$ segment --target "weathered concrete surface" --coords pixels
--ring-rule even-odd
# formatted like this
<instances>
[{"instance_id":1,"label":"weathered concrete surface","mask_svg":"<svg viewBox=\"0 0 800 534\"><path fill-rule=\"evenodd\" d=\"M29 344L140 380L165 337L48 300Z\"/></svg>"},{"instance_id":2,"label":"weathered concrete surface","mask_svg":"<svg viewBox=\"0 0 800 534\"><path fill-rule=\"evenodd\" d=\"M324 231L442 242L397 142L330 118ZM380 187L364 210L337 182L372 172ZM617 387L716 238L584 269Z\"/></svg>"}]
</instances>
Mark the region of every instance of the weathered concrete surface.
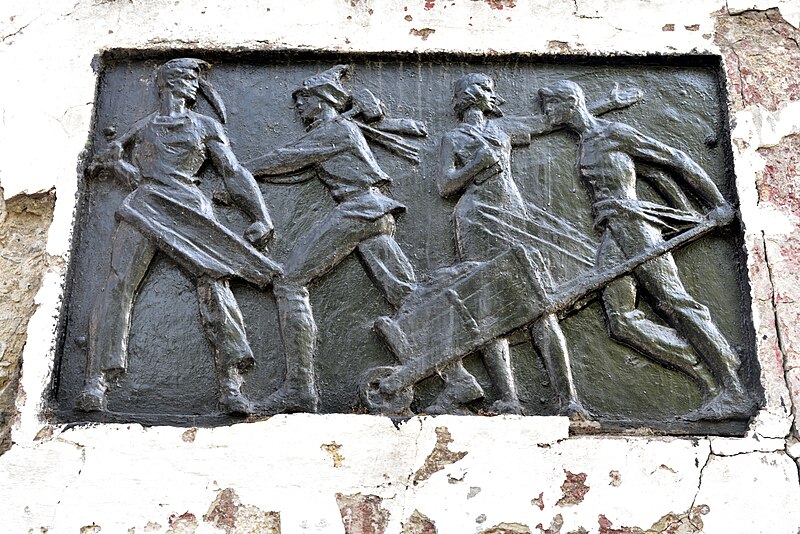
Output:
<instances>
[{"instance_id":1,"label":"weathered concrete surface","mask_svg":"<svg viewBox=\"0 0 800 534\"><path fill-rule=\"evenodd\" d=\"M760 354L773 355L772 360L762 357L762 374L769 406L773 413L785 410L800 406L800 384L798 380L800 361L797 345L800 339L800 270L800 203L797 167L800 156L800 83L796 67L800 62L800 28L786 21L778 9L772 8L762 11L744 11L732 16L727 9L718 12L715 38L725 59L729 83L729 98L736 123L733 138L738 176L755 175L754 183L743 180L739 182L750 250L750 272Z\"/></svg>"},{"instance_id":2,"label":"weathered concrete surface","mask_svg":"<svg viewBox=\"0 0 800 534\"><path fill-rule=\"evenodd\" d=\"M30 317L23 355L22 392L16 399L20 415L13 419L13 446L0 460L0 499L4 531L15 532L185 532L264 531L341 533L367 519L386 532L545 532L549 534L639 532L796 534L800 528L797 440L788 437L800 386L797 348L799 227L796 166L799 159L800 106L797 76L800 8L798 1L712 0L643 3L636 0L604 0L567 2L337 0L212 2L176 1L11 0L4 3L0 26L0 69L4 74L4 106L0 114L0 177L7 198L56 188L58 196L47 241L48 266L35 301L26 293L20 324ZM352 51L419 50L555 53L721 53L729 75L736 173L746 238L765 405L745 438L569 437L565 419L469 418L414 418L396 427L387 419L364 416L294 416L218 429L143 428L137 425L109 425L67 429L45 423L43 398L51 382L52 349L77 184L76 166L89 132L95 81L90 62L98 51L108 48L321 48ZM20 275L0 270L0 288L18 288ZM561 502L566 492L575 502Z\"/></svg>"},{"instance_id":3,"label":"weathered concrete surface","mask_svg":"<svg viewBox=\"0 0 800 534\"><path fill-rule=\"evenodd\" d=\"M0 488L0 513L9 532L39 531L72 532L93 524L106 532L147 531L172 532L364 532L501 532L499 525L519 525L517 530L563 532L663 532L654 526L682 525L677 532L693 532L691 525L705 524L704 532L762 532L795 534L800 522L800 488L794 463L782 452L747 453L730 456L713 455L708 440L648 438L568 438L567 426L557 418L504 417L478 420L457 417L413 418L396 427L386 418L351 415L323 416L276 416L266 421L227 428L197 429L194 441L183 440L185 429L128 425L59 429L30 447L13 447L0 462L0 478L16 482ZM414 475L437 448L442 428L449 429L452 449L470 453L414 485ZM575 505L560 504L566 472L583 473L588 491ZM347 453L345 462L336 468L320 445L336 440ZM381 435L381 447L363 437ZM610 472L615 471L621 483L611 484ZM16 498L20 488L25 488L26 499ZM542 508L530 502L541 495ZM758 530L768 520L772 530Z\"/></svg>"},{"instance_id":4,"label":"weathered concrete surface","mask_svg":"<svg viewBox=\"0 0 800 534\"><path fill-rule=\"evenodd\" d=\"M21 364L20 358L28 331L28 320L36 308L34 297L40 287L43 273L47 265L47 256L45 252L46 234L52 220L55 197L54 192L28 196L21 194L4 202L0 187L0 455L11 446L10 428L16 413L15 399L17 394Z\"/></svg>"}]
</instances>

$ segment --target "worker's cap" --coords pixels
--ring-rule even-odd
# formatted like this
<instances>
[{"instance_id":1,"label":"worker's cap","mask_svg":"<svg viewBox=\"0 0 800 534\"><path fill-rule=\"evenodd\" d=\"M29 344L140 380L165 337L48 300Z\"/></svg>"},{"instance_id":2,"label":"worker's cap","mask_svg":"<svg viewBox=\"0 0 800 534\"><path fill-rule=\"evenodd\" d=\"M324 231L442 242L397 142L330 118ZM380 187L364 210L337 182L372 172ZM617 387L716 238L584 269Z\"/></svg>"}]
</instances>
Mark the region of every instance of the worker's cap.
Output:
<instances>
[{"instance_id":1,"label":"worker's cap","mask_svg":"<svg viewBox=\"0 0 800 534\"><path fill-rule=\"evenodd\" d=\"M210 64L203 60L192 58L176 58L168 61L161 65L157 71L156 80L157 86L162 89L167 87L167 81L173 77L188 71L194 72L197 76L200 92L209 102L224 124L227 119L226 108L221 97L214 87L207 79L204 73L210 69Z\"/></svg>"},{"instance_id":2,"label":"worker's cap","mask_svg":"<svg viewBox=\"0 0 800 534\"><path fill-rule=\"evenodd\" d=\"M346 90L342 84L342 78L349 72L349 66L345 65L338 65L303 81L301 86L292 92L292 97L304 93L316 95L328 102L339 111L343 110L350 98L350 93Z\"/></svg>"},{"instance_id":3,"label":"worker's cap","mask_svg":"<svg viewBox=\"0 0 800 534\"><path fill-rule=\"evenodd\" d=\"M157 72L157 83L160 87L164 87L167 80L173 76L180 74L188 70L196 73L199 77L201 73L209 69L210 65L205 61L199 59L189 58L178 58L167 61L160 66Z\"/></svg>"}]
</instances>

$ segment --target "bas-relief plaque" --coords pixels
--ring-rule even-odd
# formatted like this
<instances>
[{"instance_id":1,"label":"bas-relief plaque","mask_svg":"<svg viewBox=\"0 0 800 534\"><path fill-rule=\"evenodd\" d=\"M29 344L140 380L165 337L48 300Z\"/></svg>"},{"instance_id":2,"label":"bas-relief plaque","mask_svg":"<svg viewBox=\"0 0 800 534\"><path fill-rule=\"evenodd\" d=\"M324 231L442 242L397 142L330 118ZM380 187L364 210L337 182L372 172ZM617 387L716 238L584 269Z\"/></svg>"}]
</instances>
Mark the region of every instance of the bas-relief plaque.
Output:
<instances>
[{"instance_id":1,"label":"bas-relief plaque","mask_svg":"<svg viewBox=\"0 0 800 534\"><path fill-rule=\"evenodd\" d=\"M647 427L659 432L741 434L761 401L742 238L732 171L723 79L717 57L640 58L401 56L312 54L212 55L200 59L115 53L102 57L93 131L82 185L63 316L53 406L61 420L215 425L293 412L460 415L564 415L595 431Z\"/></svg>"}]
</instances>

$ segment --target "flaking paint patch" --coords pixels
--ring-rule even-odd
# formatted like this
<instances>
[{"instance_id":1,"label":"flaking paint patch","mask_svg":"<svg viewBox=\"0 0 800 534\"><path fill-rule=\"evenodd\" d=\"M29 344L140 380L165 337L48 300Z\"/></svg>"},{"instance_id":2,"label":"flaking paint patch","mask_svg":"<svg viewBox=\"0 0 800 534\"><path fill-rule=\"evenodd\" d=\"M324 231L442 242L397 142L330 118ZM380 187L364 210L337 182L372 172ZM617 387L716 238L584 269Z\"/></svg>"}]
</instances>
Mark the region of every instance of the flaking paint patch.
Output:
<instances>
[{"instance_id":1,"label":"flaking paint patch","mask_svg":"<svg viewBox=\"0 0 800 534\"><path fill-rule=\"evenodd\" d=\"M228 534L233 534L244 532L255 534L280 534L281 530L280 521L280 514L276 512L265 512L253 505L243 505L234 489L226 488L219 492L207 513L203 516L203 520Z\"/></svg>"},{"instance_id":2,"label":"flaking paint patch","mask_svg":"<svg viewBox=\"0 0 800 534\"><path fill-rule=\"evenodd\" d=\"M428 37L436 31L435 29L426 27L421 29L413 28L409 31L409 34L419 37L424 41L427 41Z\"/></svg>"},{"instance_id":3,"label":"flaking paint patch","mask_svg":"<svg viewBox=\"0 0 800 534\"><path fill-rule=\"evenodd\" d=\"M778 10L773 8L763 11L748 11L731 17L724 9L718 14L715 26L715 42L723 53L731 89L729 97L736 111L752 105L761 105L774 112L783 104L800 99L800 81L797 76L797 65L800 61L799 30L786 22Z\"/></svg>"},{"instance_id":4,"label":"flaking paint patch","mask_svg":"<svg viewBox=\"0 0 800 534\"><path fill-rule=\"evenodd\" d=\"M581 503L590 489L585 483L587 478L587 473L575 473L565 470L566 477L561 487L563 495L556 503L557 506L566 506L575 505Z\"/></svg>"},{"instance_id":5,"label":"flaking paint patch","mask_svg":"<svg viewBox=\"0 0 800 534\"><path fill-rule=\"evenodd\" d=\"M184 442L188 443L192 443L195 441L197 433L197 428L190 428L182 433L181 438Z\"/></svg>"},{"instance_id":6,"label":"flaking paint patch","mask_svg":"<svg viewBox=\"0 0 800 534\"><path fill-rule=\"evenodd\" d=\"M336 493L336 500L339 507L345 534L384 534L390 518L390 513L382 507L382 498L376 495L363 495L359 493L351 495Z\"/></svg>"},{"instance_id":7,"label":"flaking paint patch","mask_svg":"<svg viewBox=\"0 0 800 534\"><path fill-rule=\"evenodd\" d=\"M333 467L337 468L341 467L342 463L344 460L344 456L340 453L341 445L335 442L330 443L321 445L320 448L325 451L331 456L333 463Z\"/></svg>"},{"instance_id":8,"label":"flaking paint patch","mask_svg":"<svg viewBox=\"0 0 800 534\"><path fill-rule=\"evenodd\" d=\"M436 427L435 432L438 437L433 449L426 459L423 465L415 474L412 481L415 485L430 478L435 473L444 469L444 466L455 463L465 457L469 453L465 451L453 451L449 450L448 445L453 442L450 432L446 427Z\"/></svg>"},{"instance_id":9,"label":"flaking paint patch","mask_svg":"<svg viewBox=\"0 0 800 534\"><path fill-rule=\"evenodd\" d=\"M486 4L488 4L491 9L499 10L503 10L505 7L510 9L516 7L515 0L485 0Z\"/></svg>"},{"instance_id":10,"label":"flaking paint patch","mask_svg":"<svg viewBox=\"0 0 800 534\"><path fill-rule=\"evenodd\" d=\"M544 510L545 505L544 507L543 497L544 493L540 491L540 494L535 498L531 500L531 504L537 506L540 510Z\"/></svg>"},{"instance_id":11,"label":"flaking paint patch","mask_svg":"<svg viewBox=\"0 0 800 534\"><path fill-rule=\"evenodd\" d=\"M437 534L437 530L433 521L416 509L412 514L404 524L403 527L402 534Z\"/></svg>"},{"instance_id":12,"label":"flaking paint patch","mask_svg":"<svg viewBox=\"0 0 800 534\"><path fill-rule=\"evenodd\" d=\"M613 527L613 523L603 514L598 515L598 534L698 534L703 532L704 524L701 516L708 514L711 509L706 505L698 505L692 507L688 512L677 514L673 513L669 513L663 516L650 527L646 529L635 527L622 526L618 528Z\"/></svg>"},{"instance_id":13,"label":"flaking paint patch","mask_svg":"<svg viewBox=\"0 0 800 534\"><path fill-rule=\"evenodd\" d=\"M506 523L504 522L482 531L478 534L531 534L531 531L529 527L520 523Z\"/></svg>"},{"instance_id":14,"label":"flaking paint patch","mask_svg":"<svg viewBox=\"0 0 800 534\"><path fill-rule=\"evenodd\" d=\"M547 42L547 49L549 52L564 53L569 53L571 50L569 43L565 41L555 40L551 40Z\"/></svg>"},{"instance_id":15,"label":"flaking paint patch","mask_svg":"<svg viewBox=\"0 0 800 534\"><path fill-rule=\"evenodd\" d=\"M776 206L791 212L796 216L800 217L800 180L798 180L798 171L800 171L800 135L792 135L784 138L778 146L758 149L759 155L764 159L765 165L763 170L756 183L760 202L768 202Z\"/></svg>"},{"instance_id":16,"label":"flaking paint patch","mask_svg":"<svg viewBox=\"0 0 800 534\"><path fill-rule=\"evenodd\" d=\"M180 515L174 514L168 518L168 523L169 527L166 534L194 534L199 527L199 523L195 515L187 511Z\"/></svg>"},{"instance_id":17,"label":"flaking paint patch","mask_svg":"<svg viewBox=\"0 0 800 534\"><path fill-rule=\"evenodd\" d=\"M542 523L537 524L535 528L539 529L539 534L560 534L564 523L563 517L561 514L557 514L551 521L549 527L545 528Z\"/></svg>"}]
</instances>

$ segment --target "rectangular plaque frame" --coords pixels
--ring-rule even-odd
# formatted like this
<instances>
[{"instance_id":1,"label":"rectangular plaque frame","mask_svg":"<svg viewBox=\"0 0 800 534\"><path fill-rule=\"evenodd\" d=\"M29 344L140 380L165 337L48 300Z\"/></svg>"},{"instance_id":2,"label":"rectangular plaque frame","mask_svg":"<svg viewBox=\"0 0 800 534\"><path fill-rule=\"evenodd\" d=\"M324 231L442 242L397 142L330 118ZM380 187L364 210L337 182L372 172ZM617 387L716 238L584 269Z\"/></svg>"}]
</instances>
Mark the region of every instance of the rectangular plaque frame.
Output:
<instances>
[{"instance_id":1,"label":"rectangular plaque frame","mask_svg":"<svg viewBox=\"0 0 800 534\"><path fill-rule=\"evenodd\" d=\"M115 229L121 221L120 208L132 190L111 173L91 173L97 158L128 129L159 109L158 68L174 58L199 57L212 65L204 75L226 107L224 129L232 152L245 168L258 174L255 162L300 139L306 131L293 106L299 90L332 84L335 102L336 81L314 79L338 64L351 67L341 81L348 99L364 88L380 101L385 117L425 126L428 136L394 134L382 143L367 138L376 166L392 180L377 180L370 186L406 209L391 209L396 228L377 232L394 238L424 287L438 287L447 276L458 278L465 263L490 259L455 253L460 244L452 223L461 198L439 194L443 137L460 125L453 108L455 83L469 73L485 73L504 100L504 118L542 115L540 89L564 79L579 84L589 105L607 98L616 85L642 91L633 105L610 110L600 118L621 123L686 155L705 171L730 205L737 206L729 133L725 80L719 56L617 56L613 57L425 54L353 54L295 51L245 52L115 50L99 56L94 124L79 195L68 280L61 315L52 406L58 421L131 422L196 426L228 424L270 414L256 411L249 417L230 415L220 408L219 360L198 308L199 275L159 243L136 293L131 313L125 372L109 374L106 410L84 411L74 408L88 374L91 313L108 277ZM575 415L577 431L612 432L646 428L658 433L741 435L762 399L741 223L739 216L659 256L672 255L687 293L707 308L714 323L742 361L737 375L750 401L748 413L718 420L685 418L705 402L698 380L609 337L608 314L595 287L563 306L553 305L553 290L541 298L548 313L555 314L567 342L575 393L587 412ZM364 413L359 396L367 370L412 362L414 354L398 355L376 320L402 314L409 301L393 303L379 291L368 253L355 249L306 283L317 331L313 366L320 413ZM562 128L525 139L511 136L510 173L529 208L529 224L550 231L548 244L536 250L532 262L547 272L542 283L550 289L568 286L590 268L555 221L567 221L593 251L600 246L603 233L593 229L592 195L578 173L578 136ZM283 266L317 224L347 201L319 173L337 174L322 159L289 172L296 184L267 183L255 176L276 230L266 256ZM279 389L287 372L277 300L268 279L214 275L230 282L256 363L243 374L242 392L257 405ZM504 335L510 344L514 383L526 415L555 415L560 411L558 386L530 335L535 316ZM209 158L192 179L211 204L217 220L234 234L244 236L251 222L224 185L219 166ZM476 378L486 396L464 405L473 414L489 412L501 395L479 351L471 350L462 360L467 371ZM433 375L415 384L412 411L419 412L436 401L443 379ZM660 328L670 328L670 316L641 287L636 309ZM198 96L193 110L221 125L220 111L213 98ZM659 204L664 194L642 179L636 183L637 199ZM364 114L350 114L367 127L377 130ZM353 212L348 217L365 220L374 215ZM530 298L511 291L506 300ZM688 199L698 205L696 192L689 191Z\"/></svg>"}]
</instances>

